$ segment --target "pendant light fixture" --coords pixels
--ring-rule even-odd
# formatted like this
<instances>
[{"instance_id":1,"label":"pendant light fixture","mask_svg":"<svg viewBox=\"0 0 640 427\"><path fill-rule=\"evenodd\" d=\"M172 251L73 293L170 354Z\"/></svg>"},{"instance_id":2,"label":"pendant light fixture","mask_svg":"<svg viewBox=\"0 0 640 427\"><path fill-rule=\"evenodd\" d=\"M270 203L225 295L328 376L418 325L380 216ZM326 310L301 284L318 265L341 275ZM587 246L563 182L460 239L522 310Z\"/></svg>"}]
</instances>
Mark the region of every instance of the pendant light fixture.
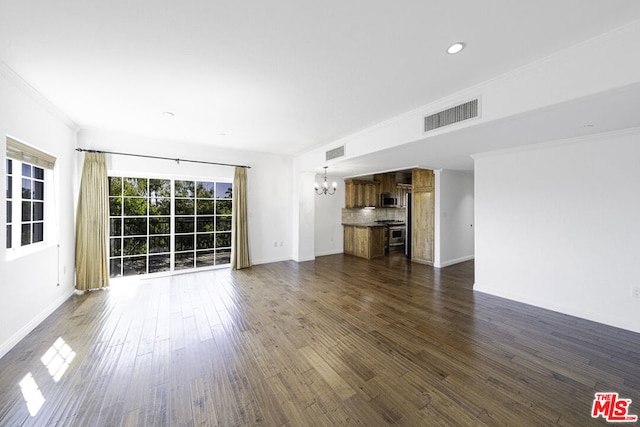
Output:
<instances>
[{"instance_id":1,"label":"pendant light fixture","mask_svg":"<svg viewBox=\"0 0 640 427\"><path fill-rule=\"evenodd\" d=\"M336 191L337 187L337 183L335 182L332 183L332 190L333 191L329 192L329 186L327 180L327 166L325 166L324 169L324 175L322 188L316 181L315 186L314 184L315 190L318 195L333 195Z\"/></svg>"}]
</instances>

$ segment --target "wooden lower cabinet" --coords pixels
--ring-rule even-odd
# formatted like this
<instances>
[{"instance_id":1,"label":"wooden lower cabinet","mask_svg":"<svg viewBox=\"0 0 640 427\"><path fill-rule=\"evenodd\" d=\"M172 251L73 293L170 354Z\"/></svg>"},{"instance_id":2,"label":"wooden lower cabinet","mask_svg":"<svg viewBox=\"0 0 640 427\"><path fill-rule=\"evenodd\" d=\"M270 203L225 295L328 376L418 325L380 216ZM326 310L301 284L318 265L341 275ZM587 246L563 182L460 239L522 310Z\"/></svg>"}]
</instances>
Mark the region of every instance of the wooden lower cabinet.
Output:
<instances>
[{"instance_id":1,"label":"wooden lower cabinet","mask_svg":"<svg viewBox=\"0 0 640 427\"><path fill-rule=\"evenodd\" d=\"M355 245L355 233L356 227L352 226L344 226L344 248L343 250L345 254L350 254L355 255L356 248Z\"/></svg>"},{"instance_id":2,"label":"wooden lower cabinet","mask_svg":"<svg viewBox=\"0 0 640 427\"><path fill-rule=\"evenodd\" d=\"M364 258L370 259L383 256L385 255L385 226L370 226L344 225L344 253Z\"/></svg>"}]
</instances>

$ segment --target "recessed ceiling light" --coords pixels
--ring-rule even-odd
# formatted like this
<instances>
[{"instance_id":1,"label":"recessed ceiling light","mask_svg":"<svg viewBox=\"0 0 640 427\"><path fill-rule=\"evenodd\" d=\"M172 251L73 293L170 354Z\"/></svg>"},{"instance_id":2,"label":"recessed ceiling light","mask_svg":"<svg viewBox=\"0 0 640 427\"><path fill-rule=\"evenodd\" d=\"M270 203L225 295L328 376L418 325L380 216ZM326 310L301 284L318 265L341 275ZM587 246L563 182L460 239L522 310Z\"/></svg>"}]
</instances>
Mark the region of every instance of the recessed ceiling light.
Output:
<instances>
[{"instance_id":1,"label":"recessed ceiling light","mask_svg":"<svg viewBox=\"0 0 640 427\"><path fill-rule=\"evenodd\" d=\"M162 113L165 118L172 118L176 115L174 113L169 111L166 111Z\"/></svg>"},{"instance_id":2,"label":"recessed ceiling light","mask_svg":"<svg viewBox=\"0 0 640 427\"><path fill-rule=\"evenodd\" d=\"M453 44L447 49L447 53L450 54L456 54L463 50L465 47L465 43L461 42L457 42Z\"/></svg>"}]
</instances>

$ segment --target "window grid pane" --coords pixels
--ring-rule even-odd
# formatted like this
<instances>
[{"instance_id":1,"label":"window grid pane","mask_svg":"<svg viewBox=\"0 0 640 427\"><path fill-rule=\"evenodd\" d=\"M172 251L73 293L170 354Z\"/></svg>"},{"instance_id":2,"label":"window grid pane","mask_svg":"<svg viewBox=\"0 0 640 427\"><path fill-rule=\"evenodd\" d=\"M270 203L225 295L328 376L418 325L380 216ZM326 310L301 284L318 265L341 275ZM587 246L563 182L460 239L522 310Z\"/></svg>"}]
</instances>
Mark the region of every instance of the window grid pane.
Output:
<instances>
[{"instance_id":1,"label":"window grid pane","mask_svg":"<svg viewBox=\"0 0 640 427\"><path fill-rule=\"evenodd\" d=\"M171 270L171 210L173 202L171 195L171 180L122 177L109 177L110 247L110 276L114 277L152 273Z\"/></svg>"},{"instance_id":2,"label":"window grid pane","mask_svg":"<svg viewBox=\"0 0 640 427\"><path fill-rule=\"evenodd\" d=\"M114 177L109 177L110 273L112 277L225 265L230 264L231 196L232 183L200 181ZM31 192L39 194L37 188Z\"/></svg>"},{"instance_id":3,"label":"window grid pane","mask_svg":"<svg viewBox=\"0 0 640 427\"><path fill-rule=\"evenodd\" d=\"M12 225L7 225L6 236L6 248L12 248Z\"/></svg>"},{"instance_id":4,"label":"window grid pane","mask_svg":"<svg viewBox=\"0 0 640 427\"><path fill-rule=\"evenodd\" d=\"M45 174L44 169L23 162L21 165L22 172L21 187L22 194L21 211L21 237L20 235L21 246L25 246L44 241L45 215ZM11 243L8 240L7 244Z\"/></svg>"},{"instance_id":5,"label":"window grid pane","mask_svg":"<svg viewBox=\"0 0 640 427\"><path fill-rule=\"evenodd\" d=\"M124 276L142 274L147 274L149 222L148 217L148 190L149 180L145 178L109 177L109 200L110 248L109 257L110 277Z\"/></svg>"},{"instance_id":6,"label":"window grid pane","mask_svg":"<svg viewBox=\"0 0 640 427\"><path fill-rule=\"evenodd\" d=\"M13 163L12 159L6 159L6 178L5 182L6 188L6 249L12 248L12 235L13 227L12 229L13 207Z\"/></svg>"},{"instance_id":7,"label":"window grid pane","mask_svg":"<svg viewBox=\"0 0 640 427\"><path fill-rule=\"evenodd\" d=\"M215 256L215 265L225 265L230 263L231 249L231 217L233 206L232 199L233 191L233 187L231 183L216 183L216 222L215 245L216 249Z\"/></svg>"},{"instance_id":8,"label":"window grid pane","mask_svg":"<svg viewBox=\"0 0 640 427\"><path fill-rule=\"evenodd\" d=\"M27 164L28 163L23 163L22 166L22 176L25 177L31 177L32 169L31 165Z\"/></svg>"}]
</instances>

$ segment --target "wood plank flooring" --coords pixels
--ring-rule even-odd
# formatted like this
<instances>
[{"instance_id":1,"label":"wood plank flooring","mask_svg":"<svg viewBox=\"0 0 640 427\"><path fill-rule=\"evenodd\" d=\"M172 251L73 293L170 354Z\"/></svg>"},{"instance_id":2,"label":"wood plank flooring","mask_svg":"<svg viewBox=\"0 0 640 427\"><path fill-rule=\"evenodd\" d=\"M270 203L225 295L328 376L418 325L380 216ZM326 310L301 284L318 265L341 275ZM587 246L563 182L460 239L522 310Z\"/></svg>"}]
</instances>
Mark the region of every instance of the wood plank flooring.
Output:
<instances>
[{"instance_id":1,"label":"wood plank flooring","mask_svg":"<svg viewBox=\"0 0 640 427\"><path fill-rule=\"evenodd\" d=\"M275 426L488 425L492 426L607 425L603 418L590 418L594 392L613 391L633 400L629 412L640 415L640 335L618 329L473 292L473 261L441 269L408 263L402 256L368 260L337 254L304 263L284 262L257 266L241 271L220 270L122 282L110 289L72 297L0 360L0 426L237 426L254 425Z\"/></svg>"}]
</instances>

